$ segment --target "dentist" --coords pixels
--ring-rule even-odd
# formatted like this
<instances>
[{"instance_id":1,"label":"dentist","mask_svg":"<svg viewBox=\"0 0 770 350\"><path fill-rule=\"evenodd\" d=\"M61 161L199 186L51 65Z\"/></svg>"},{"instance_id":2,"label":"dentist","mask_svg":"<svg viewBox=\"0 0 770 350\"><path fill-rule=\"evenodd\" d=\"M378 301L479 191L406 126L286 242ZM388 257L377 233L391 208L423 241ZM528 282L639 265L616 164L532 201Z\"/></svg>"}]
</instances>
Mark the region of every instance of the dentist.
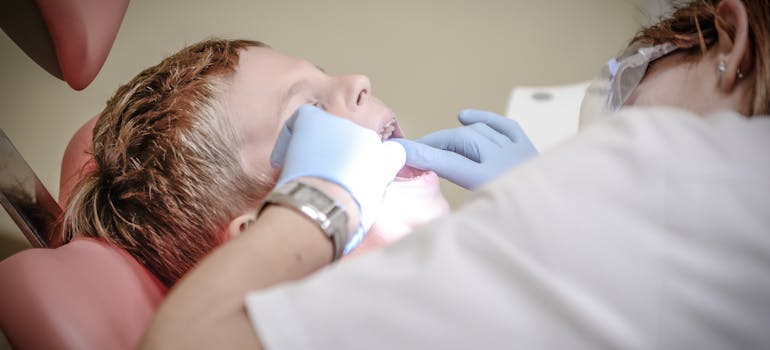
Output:
<instances>
[{"instance_id":1,"label":"dentist","mask_svg":"<svg viewBox=\"0 0 770 350\"><path fill-rule=\"evenodd\" d=\"M274 160L283 166L279 184L248 231L215 251L173 289L143 339L144 349L236 348L311 349L521 348L525 349L666 348L680 349L763 348L770 346L770 193L770 16L768 0L699 0L683 5L670 17L642 31L611 69L607 100L624 109L584 131L562 147L532 158L533 149L515 125L482 111L461 113L462 128L433 134L415 143L406 140L381 142L374 132L311 107L302 107L290 121L274 152ZM376 215L382 193L404 163L432 170L477 192L454 214L434 221L386 249L326 267L360 238ZM312 161L317 156L328 157L331 167ZM510 165L531 158L513 169ZM325 138L333 132L341 137Z\"/></svg>"}]
</instances>

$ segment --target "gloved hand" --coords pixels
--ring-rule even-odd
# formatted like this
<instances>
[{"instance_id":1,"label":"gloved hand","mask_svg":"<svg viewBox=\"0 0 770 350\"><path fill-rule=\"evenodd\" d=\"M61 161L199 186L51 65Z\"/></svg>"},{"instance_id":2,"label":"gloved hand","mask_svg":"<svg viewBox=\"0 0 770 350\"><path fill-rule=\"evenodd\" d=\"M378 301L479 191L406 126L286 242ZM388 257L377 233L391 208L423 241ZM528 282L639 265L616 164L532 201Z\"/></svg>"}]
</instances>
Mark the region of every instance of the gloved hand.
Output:
<instances>
[{"instance_id":1,"label":"gloved hand","mask_svg":"<svg viewBox=\"0 0 770 350\"><path fill-rule=\"evenodd\" d=\"M407 165L418 169L434 171L440 176L467 189L474 189L499 175L519 163L538 153L516 121L490 112L475 110L465 110L459 114L458 119L465 126L457 128L442 130L429 134L415 141L403 139L391 139L402 144L407 152Z\"/></svg>"},{"instance_id":2,"label":"gloved hand","mask_svg":"<svg viewBox=\"0 0 770 350\"><path fill-rule=\"evenodd\" d=\"M282 185L291 180L301 177L317 177L339 185L351 195L358 205L360 212L360 222L359 229L345 247L345 254L358 245L375 220L382 201L385 189L405 163L405 153L403 147L397 143L389 141L382 142L378 134L372 130L360 126L349 120L335 116L311 105L306 105L299 108L285 124L280 133L271 156L271 165L276 168L283 166L277 185Z\"/></svg>"}]
</instances>

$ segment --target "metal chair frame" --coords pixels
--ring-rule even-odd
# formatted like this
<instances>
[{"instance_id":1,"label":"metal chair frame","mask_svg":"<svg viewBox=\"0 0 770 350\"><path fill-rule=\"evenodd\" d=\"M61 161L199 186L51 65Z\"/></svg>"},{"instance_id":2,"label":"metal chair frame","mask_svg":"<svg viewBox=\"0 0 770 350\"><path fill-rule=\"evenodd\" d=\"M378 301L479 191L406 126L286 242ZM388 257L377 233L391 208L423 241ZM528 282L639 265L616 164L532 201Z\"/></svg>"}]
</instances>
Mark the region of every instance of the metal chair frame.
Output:
<instances>
[{"instance_id":1,"label":"metal chair frame","mask_svg":"<svg viewBox=\"0 0 770 350\"><path fill-rule=\"evenodd\" d=\"M4 132L0 128L0 202L21 231L34 247L45 248L54 248L60 246L65 241L61 234L60 221L63 212L61 208Z\"/></svg>"}]
</instances>

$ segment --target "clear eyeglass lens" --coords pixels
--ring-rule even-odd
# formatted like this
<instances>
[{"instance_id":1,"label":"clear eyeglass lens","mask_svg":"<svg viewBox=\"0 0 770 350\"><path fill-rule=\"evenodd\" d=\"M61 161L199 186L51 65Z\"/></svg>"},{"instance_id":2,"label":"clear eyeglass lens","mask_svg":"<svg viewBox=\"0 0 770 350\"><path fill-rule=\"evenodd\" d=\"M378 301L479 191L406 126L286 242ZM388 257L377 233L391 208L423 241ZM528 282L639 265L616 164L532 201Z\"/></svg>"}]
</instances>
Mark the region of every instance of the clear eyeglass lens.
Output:
<instances>
[{"instance_id":1,"label":"clear eyeglass lens","mask_svg":"<svg viewBox=\"0 0 770 350\"><path fill-rule=\"evenodd\" d=\"M650 63L678 49L674 44L666 43L649 47L631 46L622 51L614 58L604 65L598 77L589 85L581 107L580 128L599 119L608 112L615 112L622 108L628 98L640 83L645 74Z\"/></svg>"}]
</instances>

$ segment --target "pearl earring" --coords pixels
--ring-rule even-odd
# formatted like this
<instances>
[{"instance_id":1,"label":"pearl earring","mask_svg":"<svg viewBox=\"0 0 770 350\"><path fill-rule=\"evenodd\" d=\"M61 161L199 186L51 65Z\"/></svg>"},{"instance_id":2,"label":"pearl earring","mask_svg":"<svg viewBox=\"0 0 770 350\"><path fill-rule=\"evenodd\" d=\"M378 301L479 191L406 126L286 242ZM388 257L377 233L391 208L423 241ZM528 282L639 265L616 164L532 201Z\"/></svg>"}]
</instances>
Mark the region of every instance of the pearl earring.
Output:
<instances>
[{"instance_id":1,"label":"pearl earring","mask_svg":"<svg viewBox=\"0 0 770 350\"><path fill-rule=\"evenodd\" d=\"M717 69L719 76L720 80L723 77L726 71L726 62L724 61L719 61L718 66L717 64Z\"/></svg>"},{"instance_id":2,"label":"pearl earring","mask_svg":"<svg viewBox=\"0 0 770 350\"><path fill-rule=\"evenodd\" d=\"M725 61L720 61L717 66L717 70L719 75L720 80L723 77L727 69ZM737 77L737 79L742 79L744 76L740 69L737 69L736 73Z\"/></svg>"}]
</instances>

